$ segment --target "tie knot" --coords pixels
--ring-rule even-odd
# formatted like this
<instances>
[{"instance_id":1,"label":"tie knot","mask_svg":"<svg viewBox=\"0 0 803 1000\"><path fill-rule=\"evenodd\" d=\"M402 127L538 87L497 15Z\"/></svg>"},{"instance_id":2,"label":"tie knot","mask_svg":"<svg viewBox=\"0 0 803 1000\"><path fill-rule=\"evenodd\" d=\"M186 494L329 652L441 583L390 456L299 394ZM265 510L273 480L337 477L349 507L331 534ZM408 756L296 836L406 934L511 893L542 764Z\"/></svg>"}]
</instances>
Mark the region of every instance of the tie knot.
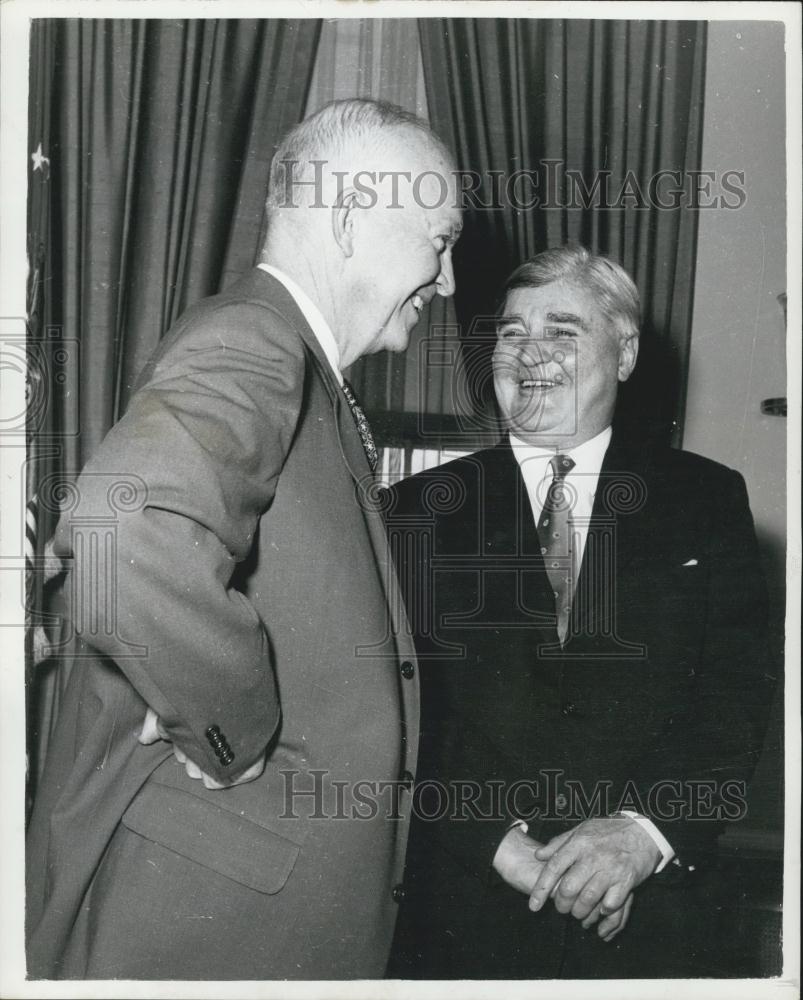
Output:
<instances>
[{"instance_id":1,"label":"tie knot","mask_svg":"<svg viewBox=\"0 0 803 1000\"><path fill-rule=\"evenodd\" d=\"M567 455L557 454L551 458L550 462L553 472L554 477L559 480L564 478L574 467L575 463L572 458Z\"/></svg>"}]
</instances>

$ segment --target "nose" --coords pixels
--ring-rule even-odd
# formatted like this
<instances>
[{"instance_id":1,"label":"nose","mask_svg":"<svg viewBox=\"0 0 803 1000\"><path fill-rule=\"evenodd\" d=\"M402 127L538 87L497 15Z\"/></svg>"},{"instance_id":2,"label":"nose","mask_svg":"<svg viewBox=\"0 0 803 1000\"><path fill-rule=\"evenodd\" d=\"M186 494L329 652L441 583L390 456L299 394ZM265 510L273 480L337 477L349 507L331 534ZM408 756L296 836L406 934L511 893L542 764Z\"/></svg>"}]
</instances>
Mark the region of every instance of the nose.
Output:
<instances>
[{"instance_id":1,"label":"nose","mask_svg":"<svg viewBox=\"0 0 803 1000\"><path fill-rule=\"evenodd\" d=\"M528 366L542 366L550 363L554 358L554 353L552 349L552 345L544 342L535 337L531 337L525 342L520 345L520 350L522 355L522 359Z\"/></svg>"},{"instance_id":2,"label":"nose","mask_svg":"<svg viewBox=\"0 0 803 1000\"><path fill-rule=\"evenodd\" d=\"M436 282L437 286L437 294L444 297L449 297L453 295L456 287L453 268L452 255L451 247L447 247L442 254L440 259L441 265L441 269Z\"/></svg>"}]
</instances>

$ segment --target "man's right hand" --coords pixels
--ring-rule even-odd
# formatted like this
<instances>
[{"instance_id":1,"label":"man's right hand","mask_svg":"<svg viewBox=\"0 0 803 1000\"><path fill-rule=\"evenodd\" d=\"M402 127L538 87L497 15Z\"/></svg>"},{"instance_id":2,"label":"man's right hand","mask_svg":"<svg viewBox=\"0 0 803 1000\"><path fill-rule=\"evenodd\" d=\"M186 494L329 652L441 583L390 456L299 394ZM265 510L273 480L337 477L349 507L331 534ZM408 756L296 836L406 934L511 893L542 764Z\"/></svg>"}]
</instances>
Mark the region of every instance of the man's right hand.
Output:
<instances>
[{"instance_id":1,"label":"man's right hand","mask_svg":"<svg viewBox=\"0 0 803 1000\"><path fill-rule=\"evenodd\" d=\"M529 896L547 862L536 859L535 851L542 846L539 842L528 836L521 827L513 827L507 833L499 845L493 860L493 867L502 878L512 887ZM597 932L600 937L607 942L613 939L626 925L629 918L634 896L630 893L621 907L610 913L603 914L601 905L597 905L582 921L583 928L587 929L599 921Z\"/></svg>"},{"instance_id":2,"label":"man's right hand","mask_svg":"<svg viewBox=\"0 0 803 1000\"><path fill-rule=\"evenodd\" d=\"M205 787L211 790L221 789L246 783L255 779L262 774L266 760L266 754L262 755L255 763L237 778L227 783L222 783L213 778L203 771L177 746L173 743L173 754L180 763L184 765L186 772L191 779L202 780ZM158 740L172 741L169 735L162 725L157 714L152 709L148 707L142 729L138 738L139 742L144 745L152 744Z\"/></svg>"}]
</instances>

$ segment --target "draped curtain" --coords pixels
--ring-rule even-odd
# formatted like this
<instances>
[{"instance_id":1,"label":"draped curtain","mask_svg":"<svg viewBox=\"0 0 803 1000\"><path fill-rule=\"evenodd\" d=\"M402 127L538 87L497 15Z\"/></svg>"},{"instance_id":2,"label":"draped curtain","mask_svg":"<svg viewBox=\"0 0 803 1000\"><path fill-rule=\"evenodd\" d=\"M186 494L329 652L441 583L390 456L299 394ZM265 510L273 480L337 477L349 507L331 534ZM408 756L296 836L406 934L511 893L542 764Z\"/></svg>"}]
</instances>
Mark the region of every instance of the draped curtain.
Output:
<instances>
[{"instance_id":1,"label":"draped curtain","mask_svg":"<svg viewBox=\"0 0 803 1000\"><path fill-rule=\"evenodd\" d=\"M50 128L51 220L48 237L50 264L45 294L48 319L80 343L81 365L66 373L72 391L60 401L64 408L76 407L79 419L64 415L64 425L78 425L79 434L67 457L69 466L80 467L125 406L133 381L169 325L192 302L216 291L231 277L253 265L258 246L270 159L279 137L302 117L320 22L255 21L67 20L33 23L34 47L40 47L40 32L51 42ZM32 94L33 103L48 96Z\"/></svg>"},{"instance_id":2,"label":"draped curtain","mask_svg":"<svg viewBox=\"0 0 803 1000\"><path fill-rule=\"evenodd\" d=\"M37 419L40 440L35 442L29 496L37 495L35 534L39 556L58 515L58 482L76 474L124 408L139 371L172 321L191 303L216 291L255 262L260 239L270 160L281 135L303 117L320 28L320 20L33 20L31 43L30 144L47 158L32 175L29 199L30 349L40 352L48 402ZM65 673L54 658L38 667L30 685L31 773L35 776ZM59 596L55 582L46 596L52 606Z\"/></svg>"},{"instance_id":3,"label":"draped curtain","mask_svg":"<svg viewBox=\"0 0 803 1000\"><path fill-rule=\"evenodd\" d=\"M690 172L699 170L704 86L705 22L500 19L419 19L419 26L431 124L455 151L460 169L478 171L484 181L476 195L482 204L493 204L495 177L507 178L522 168L540 172L539 204L531 209L520 209L531 189L524 183L514 199L498 198L499 208L467 210L464 233L457 249L457 312L465 335L474 317L492 310L501 281L523 258L570 240L616 258L635 279L643 300L642 357L624 396L624 411L649 418L680 444L691 321L697 211L686 204L663 208L655 200L671 205L666 186L650 187L659 171L679 171L688 187ZM583 198L606 170L610 208L603 197ZM570 186L572 172L585 186Z\"/></svg>"}]
</instances>

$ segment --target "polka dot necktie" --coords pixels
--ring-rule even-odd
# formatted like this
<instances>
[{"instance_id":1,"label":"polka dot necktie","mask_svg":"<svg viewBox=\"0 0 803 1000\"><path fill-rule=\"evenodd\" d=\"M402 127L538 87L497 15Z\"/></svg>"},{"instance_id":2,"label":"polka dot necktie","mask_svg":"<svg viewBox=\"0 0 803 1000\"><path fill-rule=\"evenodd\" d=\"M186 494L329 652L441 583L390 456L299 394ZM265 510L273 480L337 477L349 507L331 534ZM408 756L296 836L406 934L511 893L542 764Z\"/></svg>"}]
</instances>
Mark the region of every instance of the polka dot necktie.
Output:
<instances>
[{"instance_id":1,"label":"polka dot necktie","mask_svg":"<svg viewBox=\"0 0 803 1000\"><path fill-rule=\"evenodd\" d=\"M344 380L342 389L349 406L360 436L371 471L375 472L378 459L377 449L365 414L358 402L352 387L348 381Z\"/></svg>"},{"instance_id":2,"label":"polka dot necktie","mask_svg":"<svg viewBox=\"0 0 803 1000\"><path fill-rule=\"evenodd\" d=\"M558 633L561 644L565 641L569 623L573 588L572 581L572 490L565 482L565 478L576 463L568 456L557 454L550 460L553 476L540 517L537 530L546 569L554 594Z\"/></svg>"}]
</instances>

